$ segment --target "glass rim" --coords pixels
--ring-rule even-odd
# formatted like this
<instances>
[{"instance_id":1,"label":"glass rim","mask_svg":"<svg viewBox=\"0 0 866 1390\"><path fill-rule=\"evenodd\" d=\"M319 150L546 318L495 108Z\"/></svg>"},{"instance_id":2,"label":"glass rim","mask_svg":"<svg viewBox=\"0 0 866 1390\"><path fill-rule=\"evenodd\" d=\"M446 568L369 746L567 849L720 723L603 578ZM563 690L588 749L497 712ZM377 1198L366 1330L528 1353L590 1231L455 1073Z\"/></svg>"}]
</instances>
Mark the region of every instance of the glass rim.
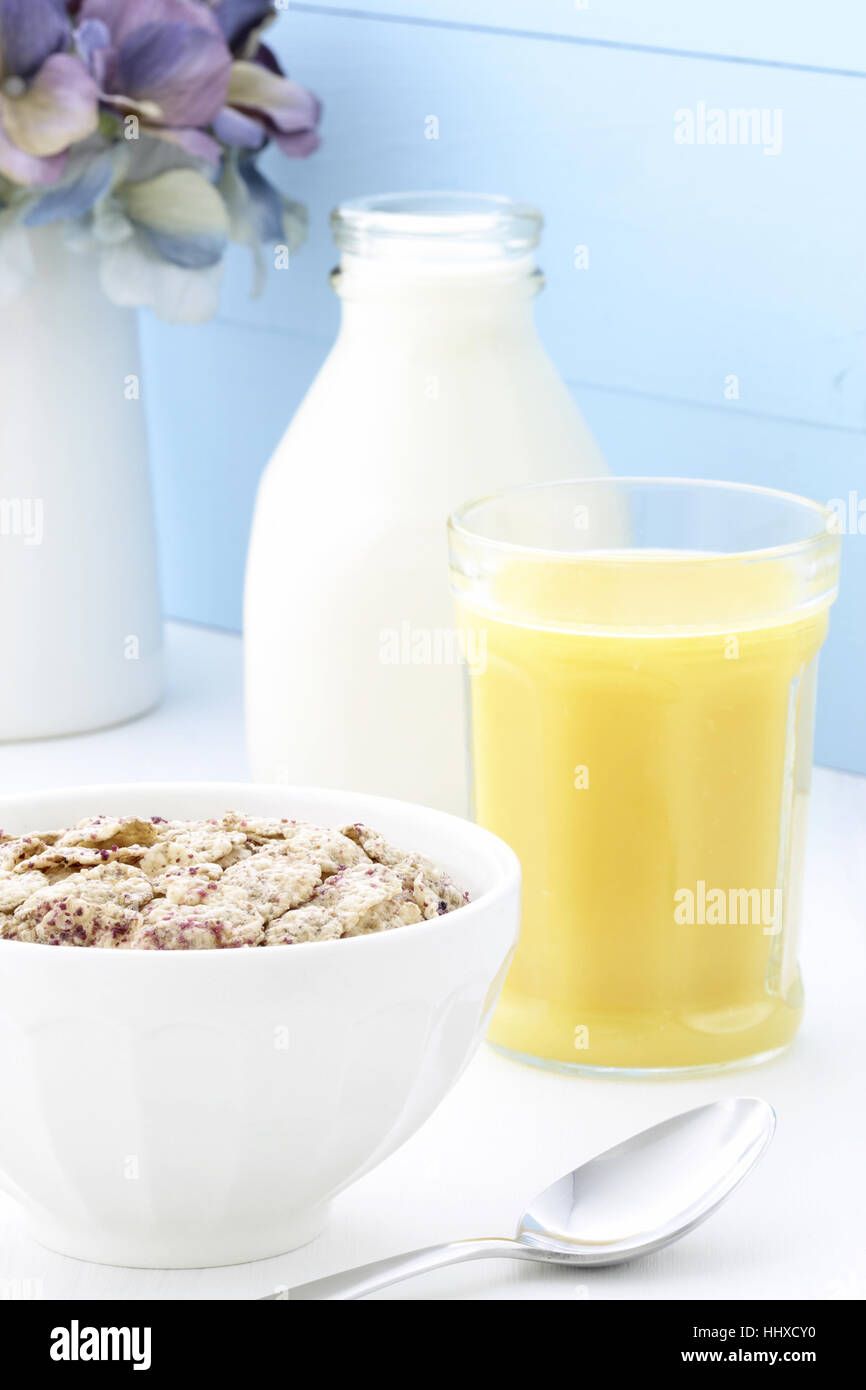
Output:
<instances>
[{"instance_id":1,"label":"glass rim","mask_svg":"<svg viewBox=\"0 0 866 1390\"><path fill-rule=\"evenodd\" d=\"M335 242L342 251L358 255L369 254L374 246L391 247L396 245L442 247L449 243L471 247L488 245L505 258L527 255L539 244L543 223L542 214L534 205L505 195L470 193L457 190L412 190L358 197L340 202L331 212L330 223Z\"/></svg>"},{"instance_id":2,"label":"glass rim","mask_svg":"<svg viewBox=\"0 0 866 1390\"><path fill-rule=\"evenodd\" d=\"M823 541L840 541L840 537L828 527L833 514L828 506L796 493L757 484L673 476L619 476L608 474L521 484L472 499L451 511L447 523L449 534L470 545L486 547L507 554L549 558L560 562L605 565L644 563L654 565L729 565L734 561L785 558L808 552ZM637 485L657 489L677 487L723 491L764 497L795 504L805 512L813 512L821 525L808 537L778 545L708 553L665 551L636 547L602 550L567 551L495 539L465 525L467 515L477 508L519 495L586 485Z\"/></svg>"}]
</instances>

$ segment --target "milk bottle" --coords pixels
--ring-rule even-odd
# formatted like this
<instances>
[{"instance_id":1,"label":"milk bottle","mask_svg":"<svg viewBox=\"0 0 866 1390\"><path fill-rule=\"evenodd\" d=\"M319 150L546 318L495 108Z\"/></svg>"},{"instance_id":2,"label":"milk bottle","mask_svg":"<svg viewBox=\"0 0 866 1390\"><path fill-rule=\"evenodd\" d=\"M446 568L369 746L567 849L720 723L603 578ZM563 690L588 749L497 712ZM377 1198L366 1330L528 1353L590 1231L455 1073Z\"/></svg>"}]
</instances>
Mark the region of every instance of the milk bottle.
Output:
<instances>
[{"instance_id":1,"label":"milk bottle","mask_svg":"<svg viewBox=\"0 0 866 1390\"><path fill-rule=\"evenodd\" d=\"M337 787L405 798L465 814L468 806L463 688L467 665L485 661L484 649L466 650L456 632L449 593L445 522L450 511L466 499L522 483L605 473L603 460L579 412L535 334L532 302L543 281L533 259L542 224L537 210L504 198L462 194L390 194L343 203L331 221L341 260L332 282L343 304L339 337L263 476L258 496L248 566L245 607L247 728L252 774L257 779Z\"/></svg>"}]
</instances>

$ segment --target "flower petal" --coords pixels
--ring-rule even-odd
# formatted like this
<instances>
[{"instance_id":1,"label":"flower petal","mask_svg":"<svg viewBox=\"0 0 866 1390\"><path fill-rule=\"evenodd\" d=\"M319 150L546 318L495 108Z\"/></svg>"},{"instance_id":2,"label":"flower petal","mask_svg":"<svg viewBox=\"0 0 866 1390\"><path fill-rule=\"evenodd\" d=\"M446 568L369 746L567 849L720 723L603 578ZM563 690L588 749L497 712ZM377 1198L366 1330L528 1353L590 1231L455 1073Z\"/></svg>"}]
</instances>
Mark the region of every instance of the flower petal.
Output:
<instances>
[{"instance_id":1,"label":"flower petal","mask_svg":"<svg viewBox=\"0 0 866 1390\"><path fill-rule=\"evenodd\" d=\"M96 129L98 121L97 90L92 78L79 58L68 54L56 54L48 59L22 95L14 97L0 91L0 119L10 140L25 153L42 157L60 154L73 143L88 136Z\"/></svg>"},{"instance_id":2,"label":"flower petal","mask_svg":"<svg viewBox=\"0 0 866 1390\"><path fill-rule=\"evenodd\" d=\"M232 107L224 107L213 122L214 133L223 144L236 148L255 150L260 149L267 140L267 132L261 121Z\"/></svg>"},{"instance_id":3,"label":"flower petal","mask_svg":"<svg viewBox=\"0 0 866 1390\"><path fill-rule=\"evenodd\" d=\"M130 219L145 232L156 250L172 263L189 268L201 268L219 263L228 241L228 216L222 199L215 187L196 171L178 169L168 171L150 180L126 184L118 189L118 194Z\"/></svg>"},{"instance_id":4,"label":"flower petal","mask_svg":"<svg viewBox=\"0 0 866 1390\"><path fill-rule=\"evenodd\" d=\"M222 30L211 8L199 0L83 0L79 13L79 21L90 19L101 19L109 28L115 46L119 46L131 34L149 24L159 25L181 23L204 29L218 37L222 35ZM31 0L22 0L29 4Z\"/></svg>"},{"instance_id":5,"label":"flower petal","mask_svg":"<svg viewBox=\"0 0 866 1390\"><path fill-rule=\"evenodd\" d=\"M205 131L193 128L155 126L148 126L149 133L158 138L176 145L186 153L194 158L215 166L219 163L222 153L221 147L215 139Z\"/></svg>"},{"instance_id":6,"label":"flower petal","mask_svg":"<svg viewBox=\"0 0 866 1390\"><path fill-rule=\"evenodd\" d=\"M71 30L68 18L52 0L0 0L0 77L18 76L28 79L38 70L49 56L60 51L67 45Z\"/></svg>"},{"instance_id":7,"label":"flower petal","mask_svg":"<svg viewBox=\"0 0 866 1390\"><path fill-rule=\"evenodd\" d=\"M317 150L321 144L321 140L316 130L307 130L294 133L285 134L278 132L273 133L273 141L285 156L295 158L306 158Z\"/></svg>"},{"instance_id":8,"label":"flower petal","mask_svg":"<svg viewBox=\"0 0 866 1390\"><path fill-rule=\"evenodd\" d=\"M111 195L95 206L91 213L87 229L90 239L104 246L120 244L136 235L135 228L126 215L118 199Z\"/></svg>"},{"instance_id":9,"label":"flower petal","mask_svg":"<svg viewBox=\"0 0 866 1390\"><path fill-rule=\"evenodd\" d=\"M259 43L255 51L251 56L251 60L279 76L285 76L284 71L276 55L271 48L263 43Z\"/></svg>"},{"instance_id":10,"label":"flower petal","mask_svg":"<svg viewBox=\"0 0 866 1390\"><path fill-rule=\"evenodd\" d=\"M211 319L218 309L222 264L203 269L186 269L167 263L139 236L104 251L100 261L100 279L103 290L113 302L124 307L150 307L161 320L174 323L201 323Z\"/></svg>"},{"instance_id":11,"label":"flower petal","mask_svg":"<svg viewBox=\"0 0 866 1390\"><path fill-rule=\"evenodd\" d=\"M230 152L224 163L219 185L230 219L230 235L233 242L246 246L250 249L253 273L251 289L252 297L257 298L264 289L266 277L266 263L261 240L255 227L248 188L239 170L240 160L236 153Z\"/></svg>"},{"instance_id":12,"label":"flower petal","mask_svg":"<svg viewBox=\"0 0 866 1390\"><path fill-rule=\"evenodd\" d=\"M245 42L253 30L263 25L273 14L273 0L219 0L213 10L230 47Z\"/></svg>"},{"instance_id":13,"label":"flower petal","mask_svg":"<svg viewBox=\"0 0 866 1390\"><path fill-rule=\"evenodd\" d=\"M62 175L67 164L68 156L67 152L45 159L25 153L9 139L5 132L0 117L0 173L16 184L28 186L44 186L56 183Z\"/></svg>"},{"instance_id":14,"label":"flower petal","mask_svg":"<svg viewBox=\"0 0 866 1390\"><path fill-rule=\"evenodd\" d=\"M90 153L79 159L71 158L62 180L32 203L22 219L25 225L32 226L50 222L81 217L109 192L114 178L116 166L114 151L107 150L95 156Z\"/></svg>"},{"instance_id":15,"label":"flower petal","mask_svg":"<svg viewBox=\"0 0 866 1390\"><path fill-rule=\"evenodd\" d=\"M77 49L97 82L103 84L105 75L106 61L111 44L111 34L105 22L99 19L85 20L76 30L75 39Z\"/></svg>"},{"instance_id":16,"label":"flower petal","mask_svg":"<svg viewBox=\"0 0 866 1390\"><path fill-rule=\"evenodd\" d=\"M271 72L259 64L245 61L236 61L232 66L228 92L229 105L265 113L277 130L285 134L314 128L320 114L320 106L315 96L299 84Z\"/></svg>"},{"instance_id":17,"label":"flower petal","mask_svg":"<svg viewBox=\"0 0 866 1390\"><path fill-rule=\"evenodd\" d=\"M200 172L198 156L190 155L175 141L163 137L170 133L146 127L141 128L139 140L126 144L129 160L123 183L129 183L150 180L161 174L174 169L192 169Z\"/></svg>"},{"instance_id":18,"label":"flower petal","mask_svg":"<svg viewBox=\"0 0 866 1390\"><path fill-rule=\"evenodd\" d=\"M256 239L263 242L280 242L284 236L283 218L283 199L281 194L260 172L250 160L243 160L239 166L239 174L246 188L248 213Z\"/></svg>"},{"instance_id":19,"label":"flower petal","mask_svg":"<svg viewBox=\"0 0 866 1390\"><path fill-rule=\"evenodd\" d=\"M284 239L292 253L299 249L305 242L308 231L308 214L305 206L295 201L283 198L283 231Z\"/></svg>"},{"instance_id":20,"label":"flower petal","mask_svg":"<svg viewBox=\"0 0 866 1390\"><path fill-rule=\"evenodd\" d=\"M225 103L231 64L231 55L222 37L213 36L203 29L187 24L147 24L132 34L120 45L113 67L111 86L114 93L129 95L132 99L155 102L161 110L161 119L166 125L179 126L208 125Z\"/></svg>"}]
</instances>

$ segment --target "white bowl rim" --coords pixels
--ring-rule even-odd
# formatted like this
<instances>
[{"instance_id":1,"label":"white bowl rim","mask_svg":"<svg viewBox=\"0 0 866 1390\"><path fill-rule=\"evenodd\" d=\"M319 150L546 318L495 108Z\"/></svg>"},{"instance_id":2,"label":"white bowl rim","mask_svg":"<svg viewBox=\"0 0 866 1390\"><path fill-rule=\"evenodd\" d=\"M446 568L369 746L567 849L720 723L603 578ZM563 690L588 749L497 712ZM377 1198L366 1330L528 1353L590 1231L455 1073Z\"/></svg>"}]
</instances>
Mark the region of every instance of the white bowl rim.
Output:
<instances>
[{"instance_id":1,"label":"white bowl rim","mask_svg":"<svg viewBox=\"0 0 866 1390\"><path fill-rule=\"evenodd\" d=\"M0 794L0 829L6 812L53 798L77 796L98 798L140 794L202 793L235 796L250 792L274 793L290 801L292 797L316 796L361 803L426 816L440 825L460 827L460 832L483 846L500 871L499 881L471 901L443 916L387 931L327 941L292 943L291 955L314 950L323 955L338 948L341 959L349 950L385 948L384 942L435 934L443 922L458 914L464 924L510 896L521 884L521 868L516 853L497 835L474 822L425 805L377 795L330 788L249 781L180 781L99 783L43 788L34 791ZM109 950L96 948L58 948L65 958L122 958L263 957L273 963L275 948L238 948L199 950L148 950L137 948ZM35 951L43 955L47 943L0 939L0 950Z\"/></svg>"}]
</instances>

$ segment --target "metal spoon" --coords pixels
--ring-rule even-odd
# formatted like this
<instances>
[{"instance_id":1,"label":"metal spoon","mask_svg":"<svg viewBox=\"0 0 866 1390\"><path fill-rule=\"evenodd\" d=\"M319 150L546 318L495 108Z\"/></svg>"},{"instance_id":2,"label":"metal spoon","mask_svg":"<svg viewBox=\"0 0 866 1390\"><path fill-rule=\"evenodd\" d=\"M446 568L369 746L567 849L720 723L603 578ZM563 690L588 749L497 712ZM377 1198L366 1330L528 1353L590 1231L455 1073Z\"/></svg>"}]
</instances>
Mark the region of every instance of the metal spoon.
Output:
<instances>
[{"instance_id":1,"label":"metal spoon","mask_svg":"<svg viewBox=\"0 0 866 1390\"><path fill-rule=\"evenodd\" d=\"M602 1266L623 1262L658 1249L680 1238L708 1217L737 1187L767 1149L775 1128L775 1112L763 1099L742 1097L718 1101L687 1111L641 1132L575 1169L542 1192L522 1216L515 1239L497 1238L458 1241L391 1257L267 1296L273 1300L353 1300L407 1278L454 1263L503 1256L575 1266Z\"/></svg>"}]
</instances>

